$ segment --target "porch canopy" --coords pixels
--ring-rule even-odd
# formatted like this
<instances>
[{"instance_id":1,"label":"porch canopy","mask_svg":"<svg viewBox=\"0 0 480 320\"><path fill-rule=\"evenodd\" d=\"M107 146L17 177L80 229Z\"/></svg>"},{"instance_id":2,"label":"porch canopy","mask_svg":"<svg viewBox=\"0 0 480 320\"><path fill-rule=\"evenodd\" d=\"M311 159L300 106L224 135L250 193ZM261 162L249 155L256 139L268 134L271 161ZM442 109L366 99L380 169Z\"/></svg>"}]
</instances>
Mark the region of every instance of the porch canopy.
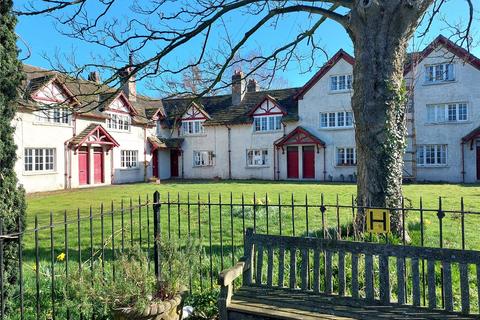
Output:
<instances>
[{"instance_id":1,"label":"porch canopy","mask_svg":"<svg viewBox=\"0 0 480 320\"><path fill-rule=\"evenodd\" d=\"M114 147L118 147L119 143L99 124L90 124L81 132L69 140L68 139L68 144L76 150L83 145L89 145L93 144L98 145L102 145L106 146L110 149Z\"/></svg>"},{"instance_id":2,"label":"porch canopy","mask_svg":"<svg viewBox=\"0 0 480 320\"><path fill-rule=\"evenodd\" d=\"M147 138L151 146L151 150L154 151L158 149L175 149L180 150L183 139L179 138L160 138L155 136L151 136Z\"/></svg>"},{"instance_id":3,"label":"porch canopy","mask_svg":"<svg viewBox=\"0 0 480 320\"><path fill-rule=\"evenodd\" d=\"M295 145L312 145L312 144L317 146L317 153L319 152L319 148L321 147L325 148L325 143L320 139L311 133L306 129L300 126L296 128L288 134L274 142L275 148L282 148L283 151L284 146Z\"/></svg>"},{"instance_id":4,"label":"porch canopy","mask_svg":"<svg viewBox=\"0 0 480 320\"><path fill-rule=\"evenodd\" d=\"M469 142L470 142L470 150L471 148L472 150L474 141L478 138L480 138L480 127L478 127L476 128L466 135L461 139L461 144L465 144Z\"/></svg>"}]
</instances>

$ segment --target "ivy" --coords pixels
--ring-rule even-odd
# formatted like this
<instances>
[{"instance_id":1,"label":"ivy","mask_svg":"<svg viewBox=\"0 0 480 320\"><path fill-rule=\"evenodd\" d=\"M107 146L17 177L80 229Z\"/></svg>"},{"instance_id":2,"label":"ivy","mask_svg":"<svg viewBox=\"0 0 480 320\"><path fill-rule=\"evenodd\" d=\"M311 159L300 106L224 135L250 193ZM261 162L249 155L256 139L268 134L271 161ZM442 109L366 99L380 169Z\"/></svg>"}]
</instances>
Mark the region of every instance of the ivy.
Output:
<instances>
[{"instance_id":1,"label":"ivy","mask_svg":"<svg viewBox=\"0 0 480 320\"><path fill-rule=\"evenodd\" d=\"M13 0L1 0L0 5L0 192L1 196L0 203L0 217L4 220L3 232L9 234L19 232L19 222L24 225L26 208L24 190L18 186L18 181L14 169L16 159L16 146L14 140L14 129L12 124L16 111L16 105L19 88L23 79L22 65L18 59L18 50L16 44L17 37L15 33L15 28L17 20L12 11ZM4 275L3 282L5 290L6 306L7 312L13 308L14 298L18 289L18 254L19 246L17 240L6 240L4 244Z\"/></svg>"}]
</instances>

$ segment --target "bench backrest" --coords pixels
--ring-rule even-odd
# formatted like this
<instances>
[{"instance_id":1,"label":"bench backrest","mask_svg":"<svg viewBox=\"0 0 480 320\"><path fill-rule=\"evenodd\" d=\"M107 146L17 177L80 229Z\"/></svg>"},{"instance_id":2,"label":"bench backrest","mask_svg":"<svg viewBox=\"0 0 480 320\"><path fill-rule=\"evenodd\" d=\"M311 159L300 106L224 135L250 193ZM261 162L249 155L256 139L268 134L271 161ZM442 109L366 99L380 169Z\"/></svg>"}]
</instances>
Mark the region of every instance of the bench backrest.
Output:
<instances>
[{"instance_id":1,"label":"bench backrest","mask_svg":"<svg viewBox=\"0 0 480 320\"><path fill-rule=\"evenodd\" d=\"M245 256L251 267L243 276L244 285L290 288L364 299L371 303L387 305L393 303L406 304L463 313L472 313L470 305L470 280L476 278L474 284L480 306L480 251L445 249L345 241L316 238L280 236L257 234L248 228L245 239ZM454 309L454 292L459 288L461 300L456 303L461 306L460 310ZM469 275L476 272L474 278Z\"/></svg>"}]
</instances>

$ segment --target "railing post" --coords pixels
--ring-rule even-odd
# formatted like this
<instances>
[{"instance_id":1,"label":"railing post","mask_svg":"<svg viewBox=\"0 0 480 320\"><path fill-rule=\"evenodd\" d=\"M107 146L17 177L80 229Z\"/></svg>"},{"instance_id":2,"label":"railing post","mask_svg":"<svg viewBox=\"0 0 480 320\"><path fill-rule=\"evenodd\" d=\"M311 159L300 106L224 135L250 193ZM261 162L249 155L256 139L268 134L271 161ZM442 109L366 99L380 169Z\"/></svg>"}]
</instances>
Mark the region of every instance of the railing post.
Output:
<instances>
[{"instance_id":1,"label":"railing post","mask_svg":"<svg viewBox=\"0 0 480 320\"><path fill-rule=\"evenodd\" d=\"M153 201L154 223L154 256L155 274L159 282L161 277L160 254L160 239L161 235L160 214L160 194L157 190L153 196Z\"/></svg>"}]
</instances>

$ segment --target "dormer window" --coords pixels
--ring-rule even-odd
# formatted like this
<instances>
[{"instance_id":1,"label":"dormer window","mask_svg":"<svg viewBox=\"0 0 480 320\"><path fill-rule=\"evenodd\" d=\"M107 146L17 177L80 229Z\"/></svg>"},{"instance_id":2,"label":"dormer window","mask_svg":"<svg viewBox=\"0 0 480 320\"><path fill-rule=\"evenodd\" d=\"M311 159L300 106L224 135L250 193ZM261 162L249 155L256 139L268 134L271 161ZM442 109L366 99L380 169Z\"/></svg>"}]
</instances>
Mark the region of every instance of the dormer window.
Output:
<instances>
[{"instance_id":1,"label":"dormer window","mask_svg":"<svg viewBox=\"0 0 480 320\"><path fill-rule=\"evenodd\" d=\"M336 75L330 77L330 91L340 92L343 91L347 91L352 89L352 75Z\"/></svg>"},{"instance_id":2,"label":"dormer window","mask_svg":"<svg viewBox=\"0 0 480 320\"><path fill-rule=\"evenodd\" d=\"M200 135L205 133L204 127L203 124L204 120L189 120L185 121L186 120L182 121L182 129L183 135Z\"/></svg>"},{"instance_id":3,"label":"dormer window","mask_svg":"<svg viewBox=\"0 0 480 320\"><path fill-rule=\"evenodd\" d=\"M131 119L130 115L110 112L108 114L109 117L106 122L108 130L109 129L119 131L129 132L130 130L131 123Z\"/></svg>"},{"instance_id":4,"label":"dormer window","mask_svg":"<svg viewBox=\"0 0 480 320\"><path fill-rule=\"evenodd\" d=\"M425 82L430 84L435 83L439 83L447 81L454 81L454 69L452 63L444 63L431 65L426 66L425 75Z\"/></svg>"},{"instance_id":5,"label":"dormer window","mask_svg":"<svg viewBox=\"0 0 480 320\"><path fill-rule=\"evenodd\" d=\"M46 123L66 125L70 125L71 121L71 111L67 108L51 108L53 109L39 111L35 112L35 121L38 123Z\"/></svg>"},{"instance_id":6,"label":"dormer window","mask_svg":"<svg viewBox=\"0 0 480 320\"><path fill-rule=\"evenodd\" d=\"M254 119L254 131L257 132L262 132L277 131L281 130L281 122L282 116L280 115L269 115L267 116L255 116Z\"/></svg>"}]
</instances>

